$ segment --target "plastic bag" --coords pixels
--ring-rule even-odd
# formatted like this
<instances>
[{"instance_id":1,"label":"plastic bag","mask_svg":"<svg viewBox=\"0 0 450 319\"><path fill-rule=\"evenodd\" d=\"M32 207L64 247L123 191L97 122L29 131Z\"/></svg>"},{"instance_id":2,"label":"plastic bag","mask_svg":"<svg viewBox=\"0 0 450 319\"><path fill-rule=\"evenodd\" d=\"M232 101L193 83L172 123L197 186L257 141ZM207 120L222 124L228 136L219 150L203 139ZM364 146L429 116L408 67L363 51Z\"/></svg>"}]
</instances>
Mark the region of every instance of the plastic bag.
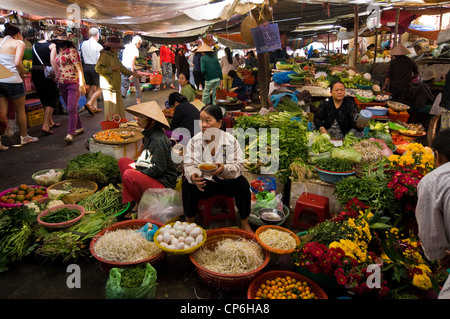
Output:
<instances>
[{"instance_id":1,"label":"plastic bag","mask_svg":"<svg viewBox=\"0 0 450 319\"><path fill-rule=\"evenodd\" d=\"M136 231L148 240L151 241L153 241L154 234L155 234L158 229L159 228L155 225L150 223L146 223L145 225L138 230Z\"/></svg>"},{"instance_id":2,"label":"plastic bag","mask_svg":"<svg viewBox=\"0 0 450 319\"><path fill-rule=\"evenodd\" d=\"M113 268L110 270L109 277L106 284L106 299L154 299L156 292L156 287L157 273L151 264L147 263L144 277L141 286L136 288L127 288L121 287L122 272L126 269L124 268Z\"/></svg>"},{"instance_id":3,"label":"plastic bag","mask_svg":"<svg viewBox=\"0 0 450 319\"><path fill-rule=\"evenodd\" d=\"M138 208L138 219L148 219L158 221L162 223L166 223L176 217L183 215L183 210L181 193L171 188L150 188L145 191L141 198Z\"/></svg>"},{"instance_id":4,"label":"plastic bag","mask_svg":"<svg viewBox=\"0 0 450 319\"><path fill-rule=\"evenodd\" d=\"M253 201L251 210L255 215L260 209L267 208L272 208L277 209L283 211L283 207L282 196L281 194L277 194L274 192L263 191L255 195L257 201Z\"/></svg>"},{"instance_id":5,"label":"plastic bag","mask_svg":"<svg viewBox=\"0 0 450 319\"><path fill-rule=\"evenodd\" d=\"M267 191L271 192L272 191L276 191L276 179L273 177L258 177L257 179L253 180L250 184L252 192L257 193L263 191Z\"/></svg>"}]
</instances>

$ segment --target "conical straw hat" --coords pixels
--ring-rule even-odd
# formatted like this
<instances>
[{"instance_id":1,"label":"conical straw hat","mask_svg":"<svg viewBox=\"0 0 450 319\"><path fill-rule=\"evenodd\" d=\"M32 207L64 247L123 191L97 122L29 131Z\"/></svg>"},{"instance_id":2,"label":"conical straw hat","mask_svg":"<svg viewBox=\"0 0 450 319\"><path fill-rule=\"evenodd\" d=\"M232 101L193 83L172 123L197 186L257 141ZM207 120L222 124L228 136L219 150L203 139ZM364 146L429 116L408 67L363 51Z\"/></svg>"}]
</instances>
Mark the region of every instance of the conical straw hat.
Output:
<instances>
[{"instance_id":1,"label":"conical straw hat","mask_svg":"<svg viewBox=\"0 0 450 319\"><path fill-rule=\"evenodd\" d=\"M256 28L258 25L256 21L252 16L248 15L248 16L244 18L241 24L240 31L241 35L243 39L247 44L252 46L254 45L254 41L251 33L251 29Z\"/></svg>"},{"instance_id":2,"label":"conical straw hat","mask_svg":"<svg viewBox=\"0 0 450 319\"><path fill-rule=\"evenodd\" d=\"M399 45L392 49L389 54L392 55L407 55L411 54L411 51L404 46L403 44L399 44Z\"/></svg>"},{"instance_id":3,"label":"conical straw hat","mask_svg":"<svg viewBox=\"0 0 450 319\"><path fill-rule=\"evenodd\" d=\"M0 64L0 79L3 79L8 78L14 75L12 72L7 69L4 65Z\"/></svg>"},{"instance_id":4,"label":"conical straw hat","mask_svg":"<svg viewBox=\"0 0 450 319\"><path fill-rule=\"evenodd\" d=\"M150 53L158 51L159 49L153 46L152 45L148 51L148 53Z\"/></svg>"},{"instance_id":5,"label":"conical straw hat","mask_svg":"<svg viewBox=\"0 0 450 319\"><path fill-rule=\"evenodd\" d=\"M198 52L214 52L212 48L208 45L204 43L195 51Z\"/></svg>"},{"instance_id":6,"label":"conical straw hat","mask_svg":"<svg viewBox=\"0 0 450 319\"><path fill-rule=\"evenodd\" d=\"M142 115L146 116L170 128L170 125L160 107L156 101L149 101L151 102L147 102L134 105L127 108L124 110L136 116L141 115Z\"/></svg>"}]
</instances>

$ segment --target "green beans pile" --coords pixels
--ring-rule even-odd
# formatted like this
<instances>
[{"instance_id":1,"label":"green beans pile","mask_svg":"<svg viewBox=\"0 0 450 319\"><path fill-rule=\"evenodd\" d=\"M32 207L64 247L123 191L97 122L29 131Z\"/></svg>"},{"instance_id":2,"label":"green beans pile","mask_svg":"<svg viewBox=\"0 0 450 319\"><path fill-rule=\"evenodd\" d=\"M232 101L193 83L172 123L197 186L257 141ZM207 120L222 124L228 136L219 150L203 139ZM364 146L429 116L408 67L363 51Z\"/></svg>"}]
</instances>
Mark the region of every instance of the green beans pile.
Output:
<instances>
[{"instance_id":1,"label":"green beans pile","mask_svg":"<svg viewBox=\"0 0 450 319\"><path fill-rule=\"evenodd\" d=\"M76 218L81 214L78 210L66 208L62 208L62 209L57 210L47 215L42 217L41 220L46 223L61 223L66 222L72 220Z\"/></svg>"},{"instance_id":2,"label":"green beans pile","mask_svg":"<svg viewBox=\"0 0 450 319\"><path fill-rule=\"evenodd\" d=\"M117 189L114 185L110 184L103 189L89 196L84 199L78 204L84 207L88 211L92 211L101 212L108 216L112 216L117 214L124 210L127 206L127 203L122 203L122 193L121 189Z\"/></svg>"}]
</instances>

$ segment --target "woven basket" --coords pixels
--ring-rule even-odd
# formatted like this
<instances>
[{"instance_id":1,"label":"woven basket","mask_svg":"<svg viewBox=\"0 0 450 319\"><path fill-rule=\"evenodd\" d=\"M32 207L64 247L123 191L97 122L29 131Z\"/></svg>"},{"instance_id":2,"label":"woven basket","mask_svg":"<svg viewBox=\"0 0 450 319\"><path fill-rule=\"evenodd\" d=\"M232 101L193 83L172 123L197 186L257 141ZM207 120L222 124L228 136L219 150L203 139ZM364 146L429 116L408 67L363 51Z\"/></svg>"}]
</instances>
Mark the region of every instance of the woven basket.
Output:
<instances>
[{"instance_id":1,"label":"woven basket","mask_svg":"<svg viewBox=\"0 0 450 319\"><path fill-rule=\"evenodd\" d=\"M399 102L393 101L388 101L385 103L389 106L388 107L395 111L400 112L408 110L410 107L407 105Z\"/></svg>"},{"instance_id":2,"label":"woven basket","mask_svg":"<svg viewBox=\"0 0 450 319\"><path fill-rule=\"evenodd\" d=\"M316 283L307 277L295 272L289 271L276 270L272 271L266 272L254 279L250 284L247 291L247 299L255 299L258 288L268 280L273 280L279 277L283 278L284 277L289 276L296 279L298 281L306 282L310 288L311 292L313 292L318 299L328 299L328 297L324 290Z\"/></svg>"},{"instance_id":3,"label":"woven basket","mask_svg":"<svg viewBox=\"0 0 450 319\"><path fill-rule=\"evenodd\" d=\"M90 251L93 257L100 263L100 267L105 273L109 273L111 268L122 268L131 267L139 265L148 263L155 267L163 260L166 254L162 251L153 256L149 258L134 262L123 262L123 263L111 261L106 260L98 256L95 252L94 247L96 242L108 231L113 231L119 229L139 229L148 223L154 224L159 228L163 226L163 224L157 221L150 220L144 219L135 219L133 220L128 220L116 223L105 229L104 229L94 236L90 244Z\"/></svg>"},{"instance_id":4,"label":"woven basket","mask_svg":"<svg viewBox=\"0 0 450 319\"><path fill-rule=\"evenodd\" d=\"M52 185L47 189L47 193L50 190L64 190L64 185L69 182L73 188L87 188L90 190L80 194L71 194L64 196L62 200L65 202L77 203L86 197L93 194L98 190L98 186L95 182L87 180L78 180L74 179L70 180L64 180Z\"/></svg>"},{"instance_id":5,"label":"woven basket","mask_svg":"<svg viewBox=\"0 0 450 319\"><path fill-rule=\"evenodd\" d=\"M254 270L247 273L239 274L223 274L211 271L198 264L195 259L195 252L189 255L191 261L195 266L200 279L207 285L222 290L238 290L246 288L253 279L257 277L268 263L270 259L270 253L264 249L264 261L261 266ZM208 249L212 249L221 241L228 238L237 240L244 238L248 240L254 240L254 236L252 233L238 229L230 228L220 228L207 231L207 239L203 246Z\"/></svg>"}]
</instances>

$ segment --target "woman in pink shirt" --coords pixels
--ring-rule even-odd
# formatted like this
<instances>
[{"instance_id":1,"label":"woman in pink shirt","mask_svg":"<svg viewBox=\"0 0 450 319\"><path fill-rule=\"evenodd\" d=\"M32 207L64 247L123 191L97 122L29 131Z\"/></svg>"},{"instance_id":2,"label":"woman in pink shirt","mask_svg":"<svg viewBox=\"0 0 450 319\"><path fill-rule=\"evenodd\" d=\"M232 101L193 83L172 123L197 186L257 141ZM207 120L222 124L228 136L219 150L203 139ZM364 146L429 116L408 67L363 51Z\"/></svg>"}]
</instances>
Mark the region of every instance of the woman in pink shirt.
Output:
<instances>
[{"instance_id":1,"label":"woman in pink shirt","mask_svg":"<svg viewBox=\"0 0 450 319\"><path fill-rule=\"evenodd\" d=\"M68 143L72 142L75 135L78 135L84 133L84 131L78 111L78 102L81 94L86 94L85 88L83 71L80 57L77 50L72 42L69 40L64 31L57 31L52 37L52 41L56 44L58 53L53 65L57 78L57 82L60 89L61 95L66 105L69 119L68 124L68 133L65 138Z\"/></svg>"}]
</instances>

